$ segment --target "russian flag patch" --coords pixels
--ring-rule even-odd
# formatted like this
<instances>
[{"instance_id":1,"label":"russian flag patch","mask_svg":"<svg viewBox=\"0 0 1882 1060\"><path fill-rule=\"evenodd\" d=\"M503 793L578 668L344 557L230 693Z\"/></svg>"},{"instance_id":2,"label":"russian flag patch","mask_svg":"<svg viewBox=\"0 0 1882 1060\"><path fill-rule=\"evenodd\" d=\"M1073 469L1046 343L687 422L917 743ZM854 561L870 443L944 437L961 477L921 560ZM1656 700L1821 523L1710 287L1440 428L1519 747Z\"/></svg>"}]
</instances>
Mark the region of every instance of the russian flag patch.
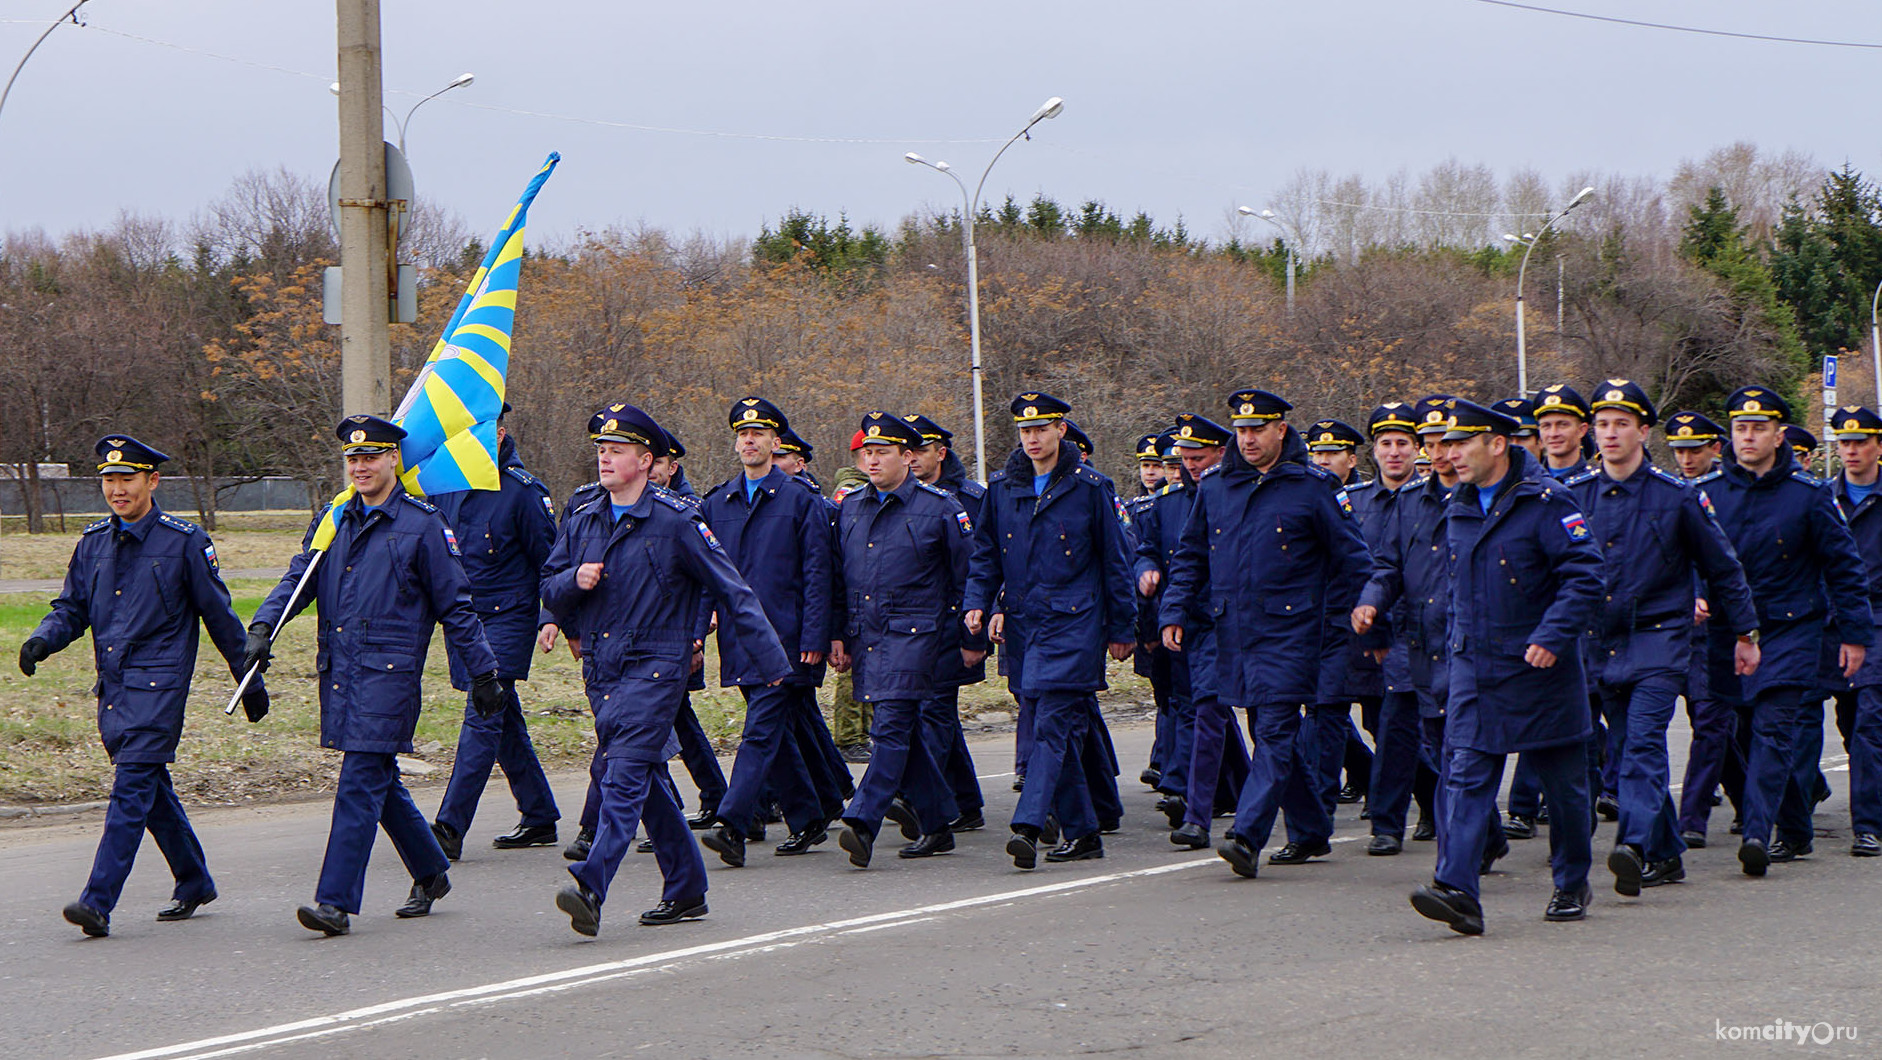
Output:
<instances>
[{"instance_id":1,"label":"russian flag patch","mask_svg":"<svg viewBox=\"0 0 1882 1060\"><path fill-rule=\"evenodd\" d=\"M972 533L972 528L970 518L965 511L960 511L956 513L956 518L964 535Z\"/></svg>"},{"instance_id":2,"label":"russian flag patch","mask_svg":"<svg viewBox=\"0 0 1882 1060\"><path fill-rule=\"evenodd\" d=\"M448 525L442 528L444 538L451 554L455 556L461 556L462 554L453 531Z\"/></svg>"},{"instance_id":3,"label":"russian flag patch","mask_svg":"<svg viewBox=\"0 0 1882 1060\"><path fill-rule=\"evenodd\" d=\"M1561 522L1571 540L1586 540L1589 536L1589 531L1580 512L1562 517Z\"/></svg>"},{"instance_id":4,"label":"russian flag patch","mask_svg":"<svg viewBox=\"0 0 1882 1060\"><path fill-rule=\"evenodd\" d=\"M695 521L693 525L710 549L723 552L722 547L710 527L702 521Z\"/></svg>"}]
</instances>

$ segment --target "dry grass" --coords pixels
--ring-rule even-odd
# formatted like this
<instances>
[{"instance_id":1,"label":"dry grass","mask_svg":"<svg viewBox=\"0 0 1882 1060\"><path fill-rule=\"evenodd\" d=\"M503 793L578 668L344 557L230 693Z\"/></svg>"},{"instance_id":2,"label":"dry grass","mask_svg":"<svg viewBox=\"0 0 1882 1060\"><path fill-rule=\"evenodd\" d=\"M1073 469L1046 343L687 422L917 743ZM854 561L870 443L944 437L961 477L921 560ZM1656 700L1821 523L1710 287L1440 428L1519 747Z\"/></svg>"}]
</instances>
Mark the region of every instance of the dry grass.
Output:
<instances>
[{"instance_id":1,"label":"dry grass","mask_svg":"<svg viewBox=\"0 0 1882 1060\"><path fill-rule=\"evenodd\" d=\"M340 755L318 748L318 701L313 669L314 625L305 616L286 626L267 680L274 707L259 725L221 714L235 684L204 636L174 777L180 791L190 802L227 804L313 796L332 790ZM97 739L90 642L83 639L40 665L35 678L22 676L12 655L46 611L42 594L0 594L0 804L87 801L107 796L112 768ZM537 657L531 680L518 688L538 751L549 769L585 768L594 746L592 725L581 686L579 665L560 644L551 655ZM415 738L417 757L447 772L454 757L464 697L450 688L443 645L435 638L426 669L424 706ZM692 698L706 731L724 751L734 747L743 719L743 699L736 690L713 688ZM1013 707L1003 679L963 689L960 708L968 718ZM1148 686L1125 664L1111 664L1113 689L1105 697L1108 706L1149 700ZM239 580L231 584L238 612L247 619L273 583ZM708 641L707 675L716 685L717 657ZM828 712L831 688L827 681L821 697Z\"/></svg>"},{"instance_id":2,"label":"dry grass","mask_svg":"<svg viewBox=\"0 0 1882 1060\"><path fill-rule=\"evenodd\" d=\"M225 519L224 528L213 535L220 566L226 570L272 568L284 568L298 549L308 519L302 515L292 527L250 529L242 527L242 522ZM0 579L55 579L63 577L82 529L94 519L68 520L69 532L32 535L21 533L0 534ZM265 517L279 522L281 517ZM189 513L183 513L180 518L189 518Z\"/></svg>"}]
</instances>

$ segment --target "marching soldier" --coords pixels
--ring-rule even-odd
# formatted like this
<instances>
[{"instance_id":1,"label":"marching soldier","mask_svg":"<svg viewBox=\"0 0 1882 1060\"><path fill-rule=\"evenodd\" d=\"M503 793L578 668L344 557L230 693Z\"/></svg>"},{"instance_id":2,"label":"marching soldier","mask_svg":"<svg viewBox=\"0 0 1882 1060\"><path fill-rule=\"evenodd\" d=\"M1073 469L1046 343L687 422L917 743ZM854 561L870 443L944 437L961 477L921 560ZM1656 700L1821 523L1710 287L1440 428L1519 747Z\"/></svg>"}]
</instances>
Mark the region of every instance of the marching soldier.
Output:
<instances>
[{"instance_id":1,"label":"marching soldier","mask_svg":"<svg viewBox=\"0 0 1882 1060\"><path fill-rule=\"evenodd\" d=\"M97 442L102 493L113 514L86 527L75 549L62 588L49 613L20 647L19 668L29 678L41 662L90 631L97 674L98 729L115 771L104 828L85 889L62 913L87 936L103 937L146 830L155 840L176 880L171 903L156 914L159 922L181 921L218 896L202 850L173 787L167 764L175 761L199 640L199 621L240 681L245 640L219 572L214 544L199 527L164 513L153 498L166 455L126 435L113 435ZM257 676L242 697L246 715L255 723L269 711L269 696Z\"/></svg>"},{"instance_id":2,"label":"marching soldier","mask_svg":"<svg viewBox=\"0 0 1882 1060\"><path fill-rule=\"evenodd\" d=\"M959 696L961 687L986 680L985 655L991 644L984 638L965 638L964 628L953 622L950 632L958 631L963 642L952 648L967 647L983 656L971 665L956 665L961 656L952 650L943 649L935 695L921 705L924 735L937 766L953 796L959 813L949 824L950 833L984 828L984 799L960 721ZM968 477L964 465L951 449L952 434L924 415L907 415L902 418L921 435L922 444L910 450L911 474L922 483L946 490L963 508L972 523L977 523L986 492L985 487Z\"/></svg>"},{"instance_id":3,"label":"marching soldier","mask_svg":"<svg viewBox=\"0 0 1882 1060\"><path fill-rule=\"evenodd\" d=\"M1228 402L1237 439L1218 470L1198 483L1196 499L1171 570L1159 617L1165 644L1173 651L1183 650L1184 622L1192 608L1207 606L1216 620L1218 692L1225 702L1247 708L1253 751L1250 776L1242 792L1233 830L1216 849L1238 875L1252 878L1285 792L1305 776L1298 738L1302 712L1315 704L1328 609L1351 610L1371 571L1371 559L1345 496L1324 472L1308 463L1305 445L1283 418L1293 406L1275 394L1247 388L1231 395ZM1270 864L1298 864L1330 852L1331 822L1318 798L1290 799L1289 842L1270 858Z\"/></svg>"},{"instance_id":4,"label":"marching soldier","mask_svg":"<svg viewBox=\"0 0 1882 1060\"><path fill-rule=\"evenodd\" d=\"M1801 426L1794 424L1786 424L1784 428L1784 439L1791 449L1797 466L1807 472L1814 472L1814 463L1819 443L1815 435Z\"/></svg>"},{"instance_id":5,"label":"marching soldier","mask_svg":"<svg viewBox=\"0 0 1882 1060\"><path fill-rule=\"evenodd\" d=\"M1847 405L1832 416L1832 425L1843 470L1832 482L1832 490L1845 513L1860 553L1864 556L1871 611L1882 614L1882 496L1878 496L1878 459L1882 457L1882 416L1867 408ZM1882 653L1873 653L1852 679L1856 704L1846 740L1850 757L1850 806L1853 836L1850 854L1857 857L1882 857Z\"/></svg>"},{"instance_id":6,"label":"marching soldier","mask_svg":"<svg viewBox=\"0 0 1882 1060\"><path fill-rule=\"evenodd\" d=\"M964 602L967 631L978 636L998 600L1004 599L1004 631L1011 687L1019 698L1032 703L1034 727L1023 787L1006 850L1020 869L1036 866L1038 840L1051 834L1047 819L1055 815L1067 842L1046 854L1052 862L1103 857L1090 782L1090 727L1096 712L1095 692L1106 687L1105 651L1119 661L1131 654L1135 620L1130 577L1130 544L1121 506L1108 479L1083 464L1064 419L1071 406L1047 393L1017 395L1010 407L1021 442L1002 470L990 476Z\"/></svg>"},{"instance_id":7,"label":"marching soldier","mask_svg":"<svg viewBox=\"0 0 1882 1060\"><path fill-rule=\"evenodd\" d=\"M1657 418L1655 406L1637 383L1611 378L1599 387L1591 404L1600 468L1568 480L1594 540L1600 543L1606 593L1597 609L1590 643L1593 675L1618 747L1619 807L1617 840L1608 861L1618 894L1636 897L1642 889L1680 881L1685 876L1676 814L1670 797L1666 733L1690 660L1695 571L1704 580L1715 621L1737 634L1735 670L1742 675L1757 669L1757 614L1737 556L1712 515L1706 493L1651 465L1644 444Z\"/></svg>"},{"instance_id":8,"label":"marching soldier","mask_svg":"<svg viewBox=\"0 0 1882 1060\"><path fill-rule=\"evenodd\" d=\"M843 762L855 764L868 764L872 751L870 736L873 720L873 710L870 704L856 701L853 694L853 673L838 672L833 688L832 735ZM838 469L835 479L835 490L832 496L832 521L834 527L835 511L849 494L869 486L869 478L860 469L865 432L857 430L850 442L851 464Z\"/></svg>"},{"instance_id":9,"label":"marching soldier","mask_svg":"<svg viewBox=\"0 0 1882 1060\"><path fill-rule=\"evenodd\" d=\"M1511 397L1495 402L1489 407L1516 421L1518 426L1512 437L1512 442L1527 450L1531 456L1541 461L1543 453L1534 403L1525 397Z\"/></svg>"},{"instance_id":10,"label":"marching soldier","mask_svg":"<svg viewBox=\"0 0 1882 1060\"><path fill-rule=\"evenodd\" d=\"M1403 618L1410 612L1402 601L1392 612L1392 621L1384 632L1355 640L1355 649L1383 655L1380 681L1382 694L1374 731L1375 747L1367 803L1372 830L1366 853L1375 857L1399 854L1405 837L1405 819L1412 800L1420 759L1420 715L1416 687L1412 677ZM1374 461L1380 471L1369 502L1360 512L1360 528L1375 558L1375 578L1387 552L1394 551L1395 514L1402 503L1407 505L1414 489L1413 456L1418 446L1414 410L1401 401L1390 401L1376 408L1367 419Z\"/></svg>"},{"instance_id":11,"label":"marching soldier","mask_svg":"<svg viewBox=\"0 0 1882 1060\"><path fill-rule=\"evenodd\" d=\"M1379 662L1355 641L1350 625L1350 606L1329 612L1323 642L1320 702L1314 706L1302 728L1302 738L1314 783L1312 789L1321 799L1329 817L1335 814L1338 805L1367 797L1374 756L1357 733L1351 715L1353 703L1359 704L1366 729L1376 733L1378 711L1383 694L1383 677ZM1309 461L1332 476L1334 484L1344 491L1364 538L1379 497L1373 481L1358 479L1359 448L1367 440L1357 429L1335 418L1317 421L1306 431ZM1343 788L1338 780L1343 766L1348 781Z\"/></svg>"},{"instance_id":12,"label":"marching soldier","mask_svg":"<svg viewBox=\"0 0 1882 1060\"><path fill-rule=\"evenodd\" d=\"M1796 761L1802 727L1814 716L1820 730L1821 696L1816 694L1826 619L1833 623L1841 675L1853 678L1862 668L1874 629L1863 562L1834 498L1823 482L1796 466L1782 429L1792 414L1787 401L1768 388L1750 385L1735 391L1727 401L1731 445L1721 469L1695 481L1708 495L1742 562L1757 606L1761 663L1755 673L1738 677L1727 664L1736 647L1731 631L1714 623L1709 637L1713 694L1750 707L1751 744L1748 757L1739 859L1745 875L1764 876L1771 861L1787 861L1810 848L1809 833L1772 834L1785 784L1801 773L1807 777L1805 792L1813 787L1817 763ZM1794 827L1808 827L1808 812Z\"/></svg>"},{"instance_id":13,"label":"marching soldier","mask_svg":"<svg viewBox=\"0 0 1882 1060\"><path fill-rule=\"evenodd\" d=\"M1566 489L1546 478L1532 476L1528 452L1509 442L1516 420L1460 399L1453 399L1447 440L1462 483L1448 506L1446 532L1453 573L1449 684L1439 851L1432 883L1415 889L1410 900L1417 911L1466 935L1483 933L1478 879L1497 826L1496 797L1507 754L1526 752L1551 805L1551 846L1554 892L1544 915L1550 921L1580 920L1589 902L1591 816L1587 786L1588 700L1579 656L1581 635L1602 593L1600 558L1585 520Z\"/></svg>"},{"instance_id":14,"label":"marching soldier","mask_svg":"<svg viewBox=\"0 0 1882 1060\"><path fill-rule=\"evenodd\" d=\"M858 868L868 867L882 820L897 792L904 793L919 836L898 855L910 859L939 855L955 849L949 823L960 813L934 759L921 714L922 703L935 700L945 652L957 652L962 667L980 663L985 651L965 649L955 629L969 560L972 524L964 509L947 491L920 482L909 471L908 452L923 443L919 430L889 413L874 410L863 417L863 468L872 484L845 497L839 514L838 537L844 591L842 637L831 647L837 669L856 668L856 698L874 704L874 751L854 798L844 812L839 844Z\"/></svg>"},{"instance_id":15,"label":"marching soldier","mask_svg":"<svg viewBox=\"0 0 1882 1060\"><path fill-rule=\"evenodd\" d=\"M1154 613L1144 596L1138 598L1138 621L1137 644L1133 654L1133 671L1150 683L1156 708L1154 737L1148 767L1139 775L1140 782L1153 789L1158 789L1161 775L1173 765L1175 729L1170 656L1154 634ZM1164 468L1159 434L1139 436L1135 446L1141 492L1124 502L1133 530L1133 537L1141 547L1143 521L1154 506L1157 494L1171 481ZM1186 774L1188 766L1185 762L1180 768Z\"/></svg>"},{"instance_id":16,"label":"marching soldier","mask_svg":"<svg viewBox=\"0 0 1882 1060\"><path fill-rule=\"evenodd\" d=\"M500 416L497 427L500 489L447 492L430 498L457 537L472 590L472 604L498 662L503 703L500 711L489 718L479 714L468 700L472 679L455 652L449 654L453 687L467 692L466 707L449 783L431 827L448 859L456 861L494 764L500 763L521 817L516 829L492 839L497 850L556 844L559 811L528 732L515 685L529 676L539 605L539 573L554 541L556 524L548 488L526 470Z\"/></svg>"},{"instance_id":17,"label":"marching soldier","mask_svg":"<svg viewBox=\"0 0 1882 1060\"><path fill-rule=\"evenodd\" d=\"M734 403L728 417L742 473L707 492L701 514L763 607L775 637L763 639L756 651L746 648L736 627L722 622L717 630L722 685L738 688L746 702L743 735L726 794L718 805L718 823L701 835L701 842L734 868L746 863L745 842L759 834L760 793L768 788L782 807L792 835L773 850L781 857L806 853L826 838L824 810L797 741L795 715L815 708L815 698L831 639L833 560L827 512L822 497L775 463L773 452L788 424L783 413L769 401L752 395ZM763 669L771 640L783 641L795 659L793 673L781 684L773 683Z\"/></svg>"},{"instance_id":18,"label":"marching soldier","mask_svg":"<svg viewBox=\"0 0 1882 1060\"><path fill-rule=\"evenodd\" d=\"M672 750L674 722L689 677L702 594L713 596L722 626L731 625L754 660L757 679L780 683L794 672L758 601L697 511L688 502L648 481L652 461L667 451L666 434L648 415L631 405L617 404L597 414L590 436L597 449L598 480L606 495L589 500L569 514L544 570L543 598L561 626L577 631L583 645L583 677L605 763L598 825L588 856L568 868L575 881L557 892L556 903L579 935L595 936L610 885L638 826L644 823L664 881L660 904L640 915L642 925L665 925L706 915L707 880L698 846L692 841L665 763Z\"/></svg>"},{"instance_id":19,"label":"marching soldier","mask_svg":"<svg viewBox=\"0 0 1882 1060\"><path fill-rule=\"evenodd\" d=\"M1588 455L1586 440L1590 429L1591 410L1582 395L1566 384L1555 384L1539 389L1532 402L1541 449L1541 471L1558 480L1565 480L1585 471Z\"/></svg>"},{"instance_id":20,"label":"marching soldier","mask_svg":"<svg viewBox=\"0 0 1882 1060\"><path fill-rule=\"evenodd\" d=\"M298 908L299 923L330 937L349 933L351 916L361 911L367 864L376 833L382 825L414 879L409 898L394 914L402 918L423 917L450 889L447 855L400 780L396 754L410 752L421 703L422 674L433 627L442 624L449 647L471 677L471 710L492 718L505 708L498 664L475 612L457 538L437 508L406 493L396 474L402 428L372 415L352 415L336 428L354 494L336 515L337 530L312 581L312 589L287 606L315 553L304 546L251 621L245 659L249 666L266 666L273 632L312 602L318 605L319 622L317 659L322 721L322 746L343 752L327 847L313 904ZM331 510L329 505L309 525L308 543Z\"/></svg>"}]
</instances>

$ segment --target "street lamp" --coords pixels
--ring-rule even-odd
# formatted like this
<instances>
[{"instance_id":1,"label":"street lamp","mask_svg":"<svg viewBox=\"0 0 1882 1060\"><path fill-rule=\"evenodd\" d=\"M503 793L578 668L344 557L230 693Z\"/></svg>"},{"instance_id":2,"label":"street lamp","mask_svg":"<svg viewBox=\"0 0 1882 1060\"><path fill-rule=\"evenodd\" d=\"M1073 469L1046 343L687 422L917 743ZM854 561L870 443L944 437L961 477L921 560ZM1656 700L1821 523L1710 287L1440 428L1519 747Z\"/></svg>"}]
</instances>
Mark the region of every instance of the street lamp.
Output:
<instances>
[{"instance_id":1,"label":"street lamp","mask_svg":"<svg viewBox=\"0 0 1882 1060\"><path fill-rule=\"evenodd\" d=\"M1002 146L987 165L971 194L947 162L927 159L912 151L904 155L905 162L930 168L954 181L962 193L964 206L963 223L970 325L971 370L975 423L976 478L982 482L986 481L984 430L983 372L978 294L975 223L982 191L987 177L1004 152L1020 139L1029 137L1030 129L1041 121L1057 117L1063 110L1064 100L1054 95L1033 112L1023 127Z\"/></svg>"},{"instance_id":2,"label":"street lamp","mask_svg":"<svg viewBox=\"0 0 1882 1060\"><path fill-rule=\"evenodd\" d=\"M1275 225L1281 233L1286 254L1286 305L1288 313L1292 315L1294 309L1295 295L1296 255L1295 245L1297 240L1292 238L1287 228L1283 226L1271 209L1254 210L1246 206L1237 207L1238 214L1259 218Z\"/></svg>"},{"instance_id":3,"label":"street lamp","mask_svg":"<svg viewBox=\"0 0 1882 1060\"><path fill-rule=\"evenodd\" d=\"M1882 300L1882 284L1878 284L1875 294L1872 298L1872 364L1877 392L1877 408L1882 411L1882 327L1878 327L1877 316L1878 302Z\"/></svg>"},{"instance_id":4,"label":"street lamp","mask_svg":"<svg viewBox=\"0 0 1882 1060\"><path fill-rule=\"evenodd\" d=\"M420 106L453 89L468 86L474 82L474 74L466 71L453 79L442 88L421 99L411 107L402 121L388 108L384 108L389 117L393 119L398 132L398 147L402 156L405 152L406 129L413 115ZM330 93L339 96L340 86L338 82L333 82L330 86Z\"/></svg>"},{"instance_id":5,"label":"street lamp","mask_svg":"<svg viewBox=\"0 0 1882 1060\"><path fill-rule=\"evenodd\" d=\"M6 100L14 83L26 63L37 49L54 30L69 20L76 25L84 25L78 21L77 12L87 0L79 0L47 27L27 50L10 75L4 87L0 89L0 111L3 111Z\"/></svg>"},{"instance_id":6,"label":"street lamp","mask_svg":"<svg viewBox=\"0 0 1882 1060\"><path fill-rule=\"evenodd\" d=\"M1525 245L1526 249L1520 266L1516 298L1517 350L1519 385L1519 395L1526 397L1530 393L1527 385L1524 286L1528 258L1545 234L1573 210L1591 198L1594 193L1593 187L1584 187L1558 212L1551 214L1545 224L1533 235L1526 233L1520 239L1506 232L1504 239Z\"/></svg>"}]
</instances>

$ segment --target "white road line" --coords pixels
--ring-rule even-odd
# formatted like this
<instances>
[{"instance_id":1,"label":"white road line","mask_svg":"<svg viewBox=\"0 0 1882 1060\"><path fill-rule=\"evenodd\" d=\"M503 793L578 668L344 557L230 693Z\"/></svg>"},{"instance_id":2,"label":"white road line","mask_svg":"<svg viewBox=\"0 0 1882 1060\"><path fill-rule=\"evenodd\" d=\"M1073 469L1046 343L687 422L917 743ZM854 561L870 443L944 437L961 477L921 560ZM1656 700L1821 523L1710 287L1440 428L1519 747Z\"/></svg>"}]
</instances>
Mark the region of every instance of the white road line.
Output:
<instances>
[{"instance_id":1,"label":"white road line","mask_svg":"<svg viewBox=\"0 0 1882 1060\"><path fill-rule=\"evenodd\" d=\"M1070 892L1126 880L1167 874L1221 862L1214 855L1154 867L1101 875L837 921L813 924L609 962L393 1001L267 1027L146 1050L117 1054L100 1060L206 1060L372 1026L437 1010L440 1006L485 1003L583 986L690 959L725 955L758 948L784 948L821 936L844 934L866 927L886 927L960 910Z\"/></svg>"}]
</instances>

